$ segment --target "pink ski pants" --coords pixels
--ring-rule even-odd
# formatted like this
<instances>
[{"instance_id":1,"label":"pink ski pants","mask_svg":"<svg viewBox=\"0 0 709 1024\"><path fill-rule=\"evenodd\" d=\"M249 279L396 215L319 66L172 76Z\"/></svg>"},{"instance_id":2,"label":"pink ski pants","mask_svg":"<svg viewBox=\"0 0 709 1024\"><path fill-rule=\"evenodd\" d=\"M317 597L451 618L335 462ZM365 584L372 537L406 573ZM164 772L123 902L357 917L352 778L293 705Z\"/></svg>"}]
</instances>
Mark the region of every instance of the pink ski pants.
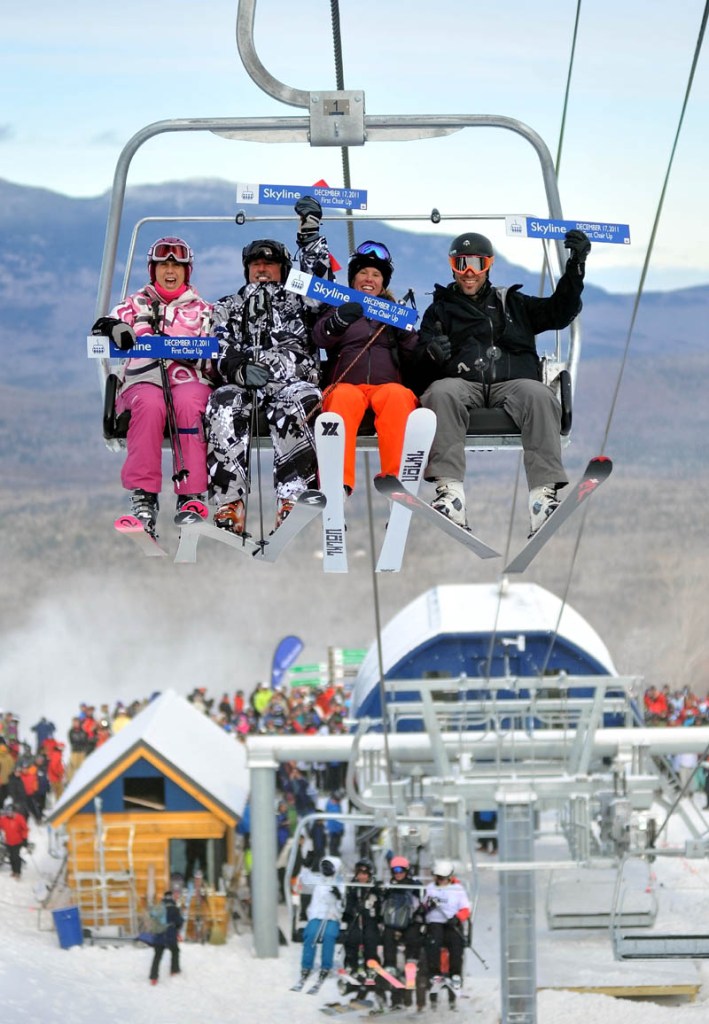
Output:
<instances>
[{"instance_id":1,"label":"pink ski pants","mask_svg":"<svg viewBox=\"0 0 709 1024\"><path fill-rule=\"evenodd\" d=\"M162 444L166 420L166 408L162 388L150 383L137 383L120 393L116 402L116 413L129 409L131 414L127 437L127 456L121 472L121 480L124 487L130 490L138 488L159 494L162 487ZM200 494L207 490L206 451L202 416L212 389L206 383L191 381L171 388L185 467L189 472L189 476L174 486L175 493Z\"/></svg>"}]
</instances>

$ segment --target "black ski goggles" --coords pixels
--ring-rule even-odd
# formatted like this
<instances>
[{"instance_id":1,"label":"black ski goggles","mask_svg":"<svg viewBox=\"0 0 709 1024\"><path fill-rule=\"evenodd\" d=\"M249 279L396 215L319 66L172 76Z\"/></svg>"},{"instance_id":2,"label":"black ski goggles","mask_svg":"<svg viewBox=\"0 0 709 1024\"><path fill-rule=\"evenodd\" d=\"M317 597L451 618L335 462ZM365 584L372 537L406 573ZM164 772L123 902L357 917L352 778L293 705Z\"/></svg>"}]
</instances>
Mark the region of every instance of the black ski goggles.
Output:
<instances>
[{"instance_id":1,"label":"black ski goggles","mask_svg":"<svg viewBox=\"0 0 709 1024\"><path fill-rule=\"evenodd\" d=\"M356 248L355 255L371 255L376 257L381 260L390 262L392 258L388 248L382 243L369 240L364 242Z\"/></svg>"}]
</instances>

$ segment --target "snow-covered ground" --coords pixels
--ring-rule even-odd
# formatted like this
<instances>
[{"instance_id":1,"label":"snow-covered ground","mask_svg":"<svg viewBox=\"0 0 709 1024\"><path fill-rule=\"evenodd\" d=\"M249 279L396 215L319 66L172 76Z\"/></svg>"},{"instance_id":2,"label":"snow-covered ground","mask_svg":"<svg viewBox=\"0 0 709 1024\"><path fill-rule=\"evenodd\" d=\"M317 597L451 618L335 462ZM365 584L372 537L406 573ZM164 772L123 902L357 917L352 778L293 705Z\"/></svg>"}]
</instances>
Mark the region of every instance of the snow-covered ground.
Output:
<instances>
[{"instance_id":1,"label":"snow-covered ground","mask_svg":"<svg viewBox=\"0 0 709 1024\"><path fill-rule=\"evenodd\" d=\"M19 883L10 877L6 866L0 872L0 1019L25 1024L223 1024L252 1021L276 1024L323 1022L320 1006L339 998L334 979L327 982L317 997L288 991L298 974L300 945L283 946L278 959L255 959L250 934L234 935L222 946L182 944L182 975L169 977L167 958L162 959L160 983L153 988L147 983L151 951L141 944L106 948L88 945L61 950L50 911L38 911L38 897L57 870L60 862L49 854L46 831L35 826L32 839L37 843ZM538 984L596 986L643 977L656 980L662 970L670 977L694 979L703 986L695 1003L669 1005L541 988L538 997L538 1021L542 1024L565 1024L580 1020L587 1024L693 1024L709 1018L709 968L702 962L644 963L614 963L607 931L547 931L544 908L549 875L545 870L538 877ZM495 1024L500 1020L499 945L497 882L493 858L482 856L482 885L473 944L488 964L488 970L468 951L459 1018L479 1024ZM709 865L705 860L658 859L653 867L661 905L656 926L709 933ZM449 1014L444 1005L435 1015L443 1019ZM358 1021L356 1011L346 1019Z\"/></svg>"}]
</instances>

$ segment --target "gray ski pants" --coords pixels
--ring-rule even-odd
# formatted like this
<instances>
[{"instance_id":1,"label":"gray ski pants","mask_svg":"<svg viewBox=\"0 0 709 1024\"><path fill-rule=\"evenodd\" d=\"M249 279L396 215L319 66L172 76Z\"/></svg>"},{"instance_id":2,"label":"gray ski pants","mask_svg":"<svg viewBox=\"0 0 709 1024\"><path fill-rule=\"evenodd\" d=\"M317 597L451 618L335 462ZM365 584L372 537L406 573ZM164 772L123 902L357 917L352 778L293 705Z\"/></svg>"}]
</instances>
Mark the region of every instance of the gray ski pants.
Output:
<instances>
[{"instance_id":1,"label":"gray ski pants","mask_svg":"<svg viewBox=\"0 0 709 1024\"><path fill-rule=\"evenodd\" d=\"M561 460L560 428L561 406L551 388L539 382L527 378L493 384L490 389L489 407L502 407L519 427L524 454L524 465L529 489L546 485L561 486L569 482ZM464 480L466 467L465 442L470 410L484 406L482 385L457 378L447 378L433 382L421 398L421 405L436 412L437 427L425 475L426 480L435 480L442 477Z\"/></svg>"}]
</instances>

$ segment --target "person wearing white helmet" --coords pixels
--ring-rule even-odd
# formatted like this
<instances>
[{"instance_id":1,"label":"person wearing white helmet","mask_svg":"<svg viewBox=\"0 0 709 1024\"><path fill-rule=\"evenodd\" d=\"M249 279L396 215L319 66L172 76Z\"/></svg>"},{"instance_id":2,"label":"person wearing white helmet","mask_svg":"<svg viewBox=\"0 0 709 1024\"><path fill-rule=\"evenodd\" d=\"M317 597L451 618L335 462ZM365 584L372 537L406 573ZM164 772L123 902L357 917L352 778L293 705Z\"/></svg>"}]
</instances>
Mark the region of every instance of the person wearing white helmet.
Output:
<instances>
[{"instance_id":1,"label":"person wearing white helmet","mask_svg":"<svg viewBox=\"0 0 709 1024\"><path fill-rule=\"evenodd\" d=\"M312 894L307 909L307 922L303 934L303 945L301 959L301 982L305 981L314 968L317 945L321 942L321 962L319 976L321 982L328 976L333 967L335 947L340 931L340 925L344 909L344 885L341 859L335 856L326 856L321 859L318 872L304 867L299 874L299 883L303 890Z\"/></svg>"},{"instance_id":2,"label":"person wearing white helmet","mask_svg":"<svg viewBox=\"0 0 709 1024\"><path fill-rule=\"evenodd\" d=\"M127 454L120 474L124 488L131 491L131 512L142 524L146 532L155 538L162 478L162 443L167 421L170 428L175 473L174 480L178 511L190 500L201 497L207 486L206 453L202 418L213 383L211 361L130 357L136 338L150 334L177 337L195 337L207 334L212 306L202 299L191 284L194 256L191 247L181 238L166 236L151 244L147 255L148 281L141 290L126 297L93 325L92 333L109 337L128 357L121 371L121 382L116 403L116 414L131 413L126 440Z\"/></svg>"},{"instance_id":3,"label":"person wearing white helmet","mask_svg":"<svg viewBox=\"0 0 709 1024\"><path fill-rule=\"evenodd\" d=\"M437 428L424 478L437 484L432 507L463 528L468 528L464 490L466 433L471 410L479 408L503 408L520 431L528 487L531 537L558 506L557 490L569 483L561 459L561 406L553 390L541 381L541 363L536 347L536 334L565 328L580 312L586 260L592 246L587 236L580 230L567 231L564 243L570 254L553 294L544 298L523 294L520 285L498 288L489 282L495 256L490 239L475 232L465 232L450 243L448 255L453 279L447 286L435 285L432 303L424 313L419 334L419 344L413 356L422 406L436 412Z\"/></svg>"},{"instance_id":4,"label":"person wearing white helmet","mask_svg":"<svg viewBox=\"0 0 709 1024\"><path fill-rule=\"evenodd\" d=\"M427 932L426 945L426 954L429 976L441 975L441 948L447 947L449 955L449 971L452 984L456 988L461 988L464 950L463 925L471 916L471 905L464 888L455 876L453 862L447 859L439 859L433 864L432 880L426 887L423 899Z\"/></svg>"}]
</instances>

